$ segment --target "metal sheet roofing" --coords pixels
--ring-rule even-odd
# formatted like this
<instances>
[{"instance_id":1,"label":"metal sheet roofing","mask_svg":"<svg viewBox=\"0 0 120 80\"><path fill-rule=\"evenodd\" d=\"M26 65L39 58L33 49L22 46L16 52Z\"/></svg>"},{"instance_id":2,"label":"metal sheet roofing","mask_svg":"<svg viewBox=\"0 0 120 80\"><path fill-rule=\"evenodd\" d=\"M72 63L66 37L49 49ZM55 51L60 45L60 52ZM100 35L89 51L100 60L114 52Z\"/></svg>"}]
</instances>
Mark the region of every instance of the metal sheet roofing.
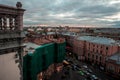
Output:
<instances>
[{"instance_id":1,"label":"metal sheet roofing","mask_svg":"<svg viewBox=\"0 0 120 80\"><path fill-rule=\"evenodd\" d=\"M38 45L34 43L29 42L24 44L27 46L25 47L29 49L30 48L34 48L34 49L40 46L41 45Z\"/></svg>"},{"instance_id":2,"label":"metal sheet roofing","mask_svg":"<svg viewBox=\"0 0 120 80\"><path fill-rule=\"evenodd\" d=\"M64 32L66 33L62 33L62 35L72 36L76 36L76 33L72 32Z\"/></svg>"},{"instance_id":3,"label":"metal sheet roofing","mask_svg":"<svg viewBox=\"0 0 120 80\"><path fill-rule=\"evenodd\" d=\"M117 64L120 64L120 53L118 53L110 57L109 58L109 59L114 60L115 60Z\"/></svg>"},{"instance_id":4,"label":"metal sheet roofing","mask_svg":"<svg viewBox=\"0 0 120 80\"><path fill-rule=\"evenodd\" d=\"M98 37L90 36L81 36L76 39L81 40L83 40L88 41L94 43L102 44L107 45L115 45L115 43L116 41L112 39L103 37L100 37L96 36Z\"/></svg>"}]
</instances>

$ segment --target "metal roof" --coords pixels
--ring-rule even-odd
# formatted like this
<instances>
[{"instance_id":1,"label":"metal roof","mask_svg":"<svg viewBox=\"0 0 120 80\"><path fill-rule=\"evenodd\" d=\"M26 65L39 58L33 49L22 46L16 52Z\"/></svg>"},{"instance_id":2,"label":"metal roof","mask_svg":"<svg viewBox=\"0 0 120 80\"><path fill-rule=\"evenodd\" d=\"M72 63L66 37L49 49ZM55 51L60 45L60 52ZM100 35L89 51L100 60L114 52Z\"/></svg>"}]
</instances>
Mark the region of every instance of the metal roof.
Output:
<instances>
[{"instance_id":1,"label":"metal roof","mask_svg":"<svg viewBox=\"0 0 120 80\"><path fill-rule=\"evenodd\" d=\"M109 58L109 59L114 60L115 60L117 64L120 64L120 53L116 53L118 54L115 54L110 57Z\"/></svg>"},{"instance_id":2,"label":"metal roof","mask_svg":"<svg viewBox=\"0 0 120 80\"><path fill-rule=\"evenodd\" d=\"M76 33L72 32L65 32L63 33L62 34L62 35L71 36L76 36Z\"/></svg>"},{"instance_id":3,"label":"metal roof","mask_svg":"<svg viewBox=\"0 0 120 80\"><path fill-rule=\"evenodd\" d=\"M115 43L116 41L110 38L101 37L95 36L97 37L91 36L81 36L76 39L81 40L83 40L88 41L94 43L102 44L107 45L115 45Z\"/></svg>"},{"instance_id":4,"label":"metal roof","mask_svg":"<svg viewBox=\"0 0 120 80\"><path fill-rule=\"evenodd\" d=\"M36 48L40 46L41 45L38 45L34 43L28 42L29 43L25 43L27 49L32 48L36 49Z\"/></svg>"}]
</instances>

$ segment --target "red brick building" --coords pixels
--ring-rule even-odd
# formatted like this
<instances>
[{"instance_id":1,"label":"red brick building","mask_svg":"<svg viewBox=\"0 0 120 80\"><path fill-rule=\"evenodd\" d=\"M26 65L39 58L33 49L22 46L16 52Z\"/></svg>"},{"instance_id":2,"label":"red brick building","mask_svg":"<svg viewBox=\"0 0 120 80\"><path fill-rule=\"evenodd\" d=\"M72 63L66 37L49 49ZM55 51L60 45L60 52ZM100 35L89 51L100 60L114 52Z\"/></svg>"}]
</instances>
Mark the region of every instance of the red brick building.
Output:
<instances>
[{"instance_id":1,"label":"red brick building","mask_svg":"<svg viewBox=\"0 0 120 80\"><path fill-rule=\"evenodd\" d=\"M108 57L116 53L117 51L118 53L118 44L116 44L116 41L112 39L108 38L101 37L85 36L79 36L81 37L76 37L78 38L74 39L73 44L73 52L78 55L78 59L80 60L89 61L87 62L92 62L93 64L97 64L102 66L105 67L106 63L106 61L107 57Z\"/></svg>"},{"instance_id":2,"label":"red brick building","mask_svg":"<svg viewBox=\"0 0 120 80\"><path fill-rule=\"evenodd\" d=\"M69 52L73 52L73 43L74 39L76 36L77 35L73 32L64 32L66 33L62 33L62 35L66 40L66 50Z\"/></svg>"}]
</instances>

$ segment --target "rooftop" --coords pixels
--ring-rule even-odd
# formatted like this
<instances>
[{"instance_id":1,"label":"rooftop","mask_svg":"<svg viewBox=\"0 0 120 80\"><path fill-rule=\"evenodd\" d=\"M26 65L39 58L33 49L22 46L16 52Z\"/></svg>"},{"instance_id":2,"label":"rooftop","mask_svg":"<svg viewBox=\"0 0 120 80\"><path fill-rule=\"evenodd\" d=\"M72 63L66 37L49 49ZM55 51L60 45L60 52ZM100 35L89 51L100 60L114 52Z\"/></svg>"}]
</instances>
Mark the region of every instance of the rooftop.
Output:
<instances>
[{"instance_id":1,"label":"rooftop","mask_svg":"<svg viewBox=\"0 0 120 80\"><path fill-rule=\"evenodd\" d=\"M48 35L55 34L55 32L47 32Z\"/></svg>"},{"instance_id":2,"label":"rooftop","mask_svg":"<svg viewBox=\"0 0 120 80\"><path fill-rule=\"evenodd\" d=\"M24 54L26 55L28 53L33 53L34 52L36 48L40 47L45 44L49 44L54 42L57 43L61 43L65 42L65 39L63 38L55 38L51 37L53 38L45 37L47 38L43 37L36 37L30 38L26 37L24 41L25 42L24 45L26 45L25 52Z\"/></svg>"},{"instance_id":3,"label":"rooftop","mask_svg":"<svg viewBox=\"0 0 120 80\"><path fill-rule=\"evenodd\" d=\"M106 28L102 29L94 30L95 33L114 33L112 34L116 33L120 33L120 29L114 28L111 29Z\"/></svg>"},{"instance_id":4,"label":"rooftop","mask_svg":"<svg viewBox=\"0 0 120 80\"><path fill-rule=\"evenodd\" d=\"M63 33L62 34L62 35L71 36L76 36L76 33L72 32L65 32Z\"/></svg>"},{"instance_id":5,"label":"rooftop","mask_svg":"<svg viewBox=\"0 0 120 80\"><path fill-rule=\"evenodd\" d=\"M116 53L118 54L115 54L108 58L115 61L116 61L117 64L120 64L120 53Z\"/></svg>"},{"instance_id":6,"label":"rooftop","mask_svg":"<svg viewBox=\"0 0 120 80\"><path fill-rule=\"evenodd\" d=\"M94 43L102 44L107 45L115 45L115 43L116 41L110 38L101 37L95 36L97 37L91 36L81 36L76 39L81 40L83 40L88 41Z\"/></svg>"},{"instance_id":7,"label":"rooftop","mask_svg":"<svg viewBox=\"0 0 120 80\"><path fill-rule=\"evenodd\" d=\"M29 53L33 53L37 47L41 46L42 45L37 45L37 44L30 42L25 43L23 44L26 45L25 51L28 51L26 52L25 53L25 54Z\"/></svg>"},{"instance_id":8,"label":"rooftop","mask_svg":"<svg viewBox=\"0 0 120 80\"><path fill-rule=\"evenodd\" d=\"M34 49L40 46L41 45L34 44L36 43L28 42L26 44L25 42L26 48L33 48Z\"/></svg>"}]
</instances>

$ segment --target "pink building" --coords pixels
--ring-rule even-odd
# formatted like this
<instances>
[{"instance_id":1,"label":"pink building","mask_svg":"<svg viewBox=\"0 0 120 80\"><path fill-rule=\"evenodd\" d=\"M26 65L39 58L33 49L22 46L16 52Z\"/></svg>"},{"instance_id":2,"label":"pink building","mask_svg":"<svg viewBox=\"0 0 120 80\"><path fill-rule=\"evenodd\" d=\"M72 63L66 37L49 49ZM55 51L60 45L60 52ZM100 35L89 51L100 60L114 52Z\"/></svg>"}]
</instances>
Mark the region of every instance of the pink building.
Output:
<instances>
[{"instance_id":1,"label":"pink building","mask_svg":"<svg viewBox=\"0 0 120 80\"><path fill-rule=\"evenodd\" d=\"M116 53L117 51L118 53L118 44L116 44L116 41L112 39L108 38L101 37L85 36L79 36L81 37L77 37L73 42L73 52L78 55L78 59L80 60L84 60L90 62L94 63L92 64L97 64L103 66L107 65L106 64L106 61L107 57L108 57Z\"/></svg>"}]
</instances>

